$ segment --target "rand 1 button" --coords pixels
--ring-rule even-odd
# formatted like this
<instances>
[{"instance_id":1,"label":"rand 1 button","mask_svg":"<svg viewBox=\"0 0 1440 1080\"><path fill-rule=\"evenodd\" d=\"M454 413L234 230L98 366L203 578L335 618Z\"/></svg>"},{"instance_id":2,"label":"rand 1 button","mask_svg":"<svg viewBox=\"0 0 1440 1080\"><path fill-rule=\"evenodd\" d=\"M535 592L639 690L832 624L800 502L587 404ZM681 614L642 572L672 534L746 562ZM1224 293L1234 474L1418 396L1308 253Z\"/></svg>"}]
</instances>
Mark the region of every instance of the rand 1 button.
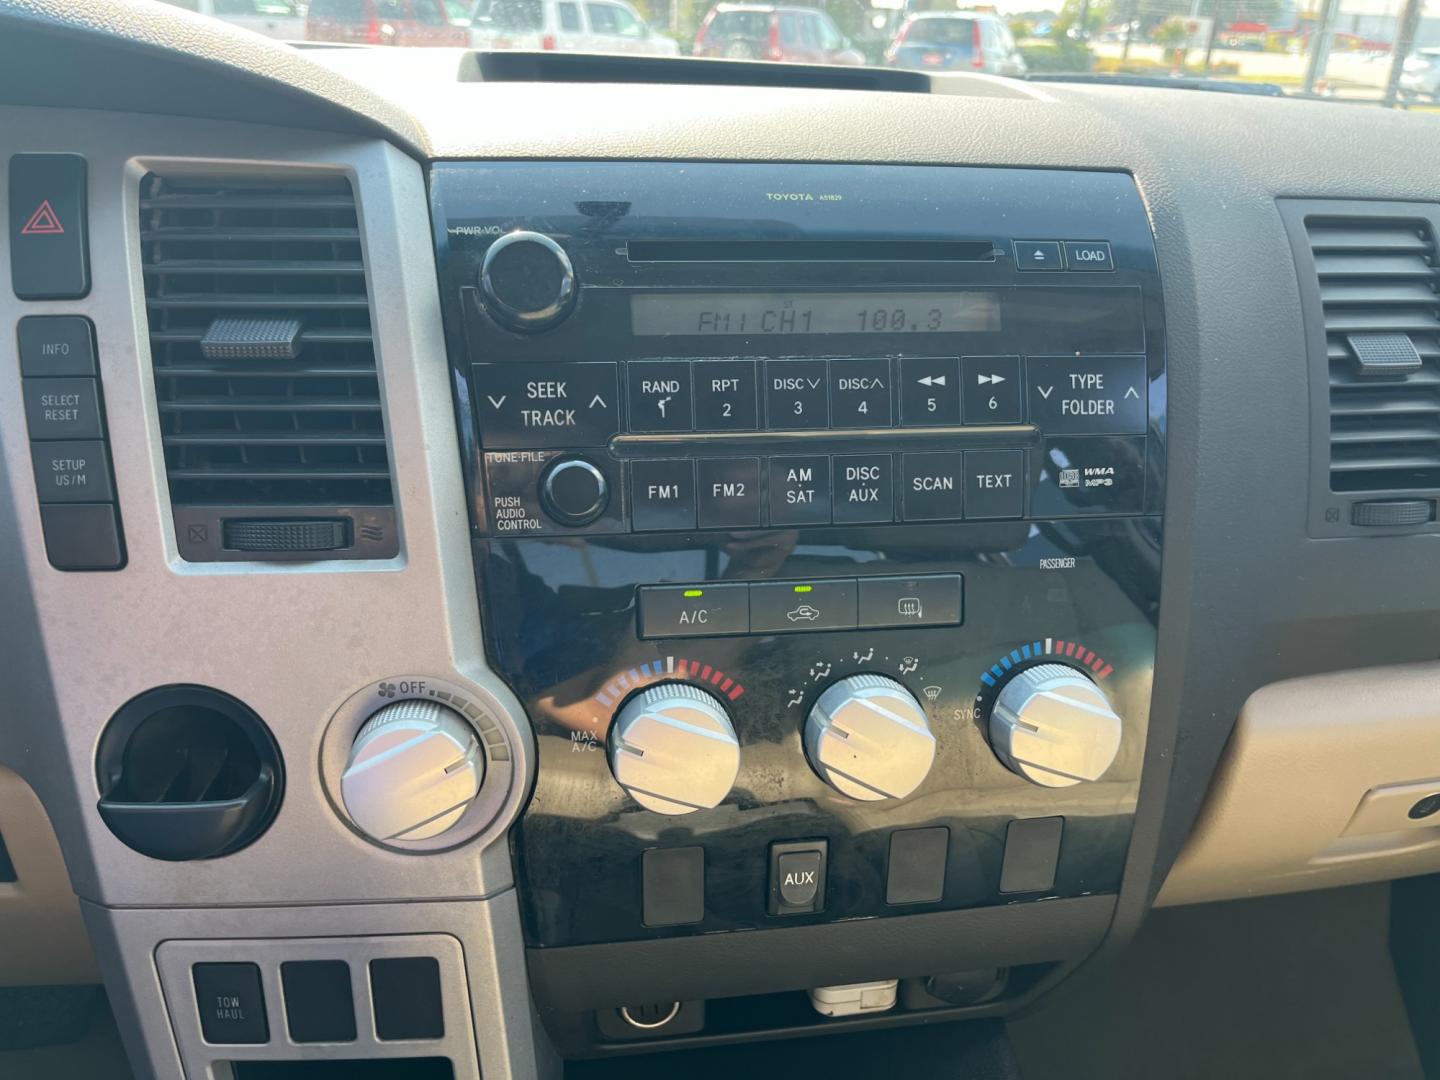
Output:
<instances>
[{"instance_id":1,"label":"rand 1 button","mask_svg":"<svg viewBox=\"0 0 1440 1080\"><path fill-rule=\"evenodd\" d=\"M961 417L958 358L924 358L906 357L901 360L900 370L901 392L900 396L901 424L908 427L960 424Z\"/></svg>"},{"instance_id":2,"label":"rand 1 button","mask_svg":"<svg viewBox=\"0 0 1440 1080\"><path fill-rule=\"evenodd\" d=\"M70 153L20 153L9 158L9 232L12 285L16 296L22 300L79 299L91 291L87 227L87 159Z\"/></svg>"},{"instance_id":3,"label":"rand 1 button","mask_svg":"<svg viewBox=\"0 0 1440 1080\"><path fill-rule=\"evenodd\" d=\"M1021 518L1024 512L1024 464L1025 452L1020 450L965 451L965 482L964 511L967 519L990 519Z\"/></svg>"},{"instance_id":4,"label":"rand 1 button","mask_svg":"<svg viewBox=\"0 0 1440 1080\"><path fill-rule=\"evenodd\" d=\"M32 463L40 503L108 502L114 499L106 444L100 441L99 440L31 442Z\"/></svg>"},{"instance_id":5,"label":"rand 1 button","mask_svg":"<svg viewBox=\"0 0 1440 1080\"><path fill-rule=\"evenodd\" d=\"M1112 271L1114 266L1111 248L1108 242L1065 241L1064 245L1066 263L1069 271Z\"/></svg>"},{"instance_id":6,"label":"rand 1 button","mask_svg":"<svg viewBox=\"0 0 1440 1080\"><path fill-rule=\"evenodd\" d=\"M750 583L750 620L752 633L796 632L814 630L850 629L857 625L856 589L854 579L827 579L823 580Z\"/></svg>"},{"instance_id":7,"label":"rand 1 button","mask_svg":"<svg viewBox=\"0 0 1440 1080\"><path fill-rule=\"evenodd\" d=\"M890 361L884 357L836 359L830 361L831 408L832 426L838 428L888 427L892 424L892 403Z\"/></svg>"},{"instance_id":8,"label":"rand 1 button","mask_svg":"<svg viewBox=\"0 0 1440 1080\"><path fill-rule=\"evenodd\" d=\"M716 636L749 633L749 585L742 583L671 586L646 586L639 589L639 637L647 639L662 638Z\"/></svg>"},{"instance_id":9,"label":"rand 1 button","mask_svg":"<svg viewBox=\"0 0 1440 1080\"><path fill-rule=\"evenodd\" d=\"M1020 358L1016 356L975 356L962 358L961 377L963 405L963 423L968 424L1012 424L1021 422L1022 399Z\"/></svg>"},{"instance_id":10,"label":"rand 1 button","mask_svg":"<svg viewBox=\"0 0 1440 1080\"><path fill-rule=\"evenodd\" d=\"M766 360L765 365L765 390L767 427L772 430L803 429L823 429L829 425L829 395L827 361L822 359Z\"/></svg>"},{"instance_id":11,"label":"rand 1 button","mask_svg":"<svg viewBox=\"0 0 1440 1080\"><path fill-rule=\"evenodd\" d=\"M893 457L888 454L867 454L863 455L838 455L833 460L834 503L833 510L833 522L842 524L889 523L894 517Z\"/></svg>"},{"instance_id":12,"label":"rand 1 button","mask_svg":"<svg viewBox=\"0 0 1440 1080\"><path fill-rule=\"evenodd\" d=\"M755 360L703 360L692 363L692 377L694 392L695 428L701 431L753 430L757 427L758 405L758 378Z\"/></svg>"},{"instance_id":13,"label":"rand 1 button","mask_svg":"<svg viewBox=\"0 0 1440 1080\"><path fill-rule=\"evenodd\" d=\"M1143 356L1048 356L1027 358L1030 419L1046 434L1140 434L1146 430L1148 415L1146 361Z\"/></svg>"},{"instance_id":14,"label":"rand 1 button","mask_svg":"<svg viewBox=\"0 0 1440 1080\"><path fill-rule=\"evenodd\" d=\"M760 463L758 458L702 459L697 462L697 519L700 528L757 528L761 522Z\"/></svg>"},{"instance_id":15,"label":"rand 1 button","mask_svg":"<svg viewBox=\"0 0 1440 1080\"><path fill-rule=\"evenodd\" d=\"M956 451L909 453L903 455L903 474L902 491L904 517L906 521L935 521L958 520L962 519L964 490L963 453Z\"/></svg>"},{"instance_id":16,"label":"rand 1 button","mask_svg":"<svg viewBox=\"0 0 1440 1080\"><path fill-rule=\"evenodd\" d=\"M266 1008L259 968L255 963L197 963L192 966L192 978L203 1038L209 1044L263 1044L270 1041Z\"/></svg>"},{"instance_id":17,"label":"rand 1 button","mask_svg":"<svg viewBox=\"0 0 1440 1080\"><path fill-rule=\"evenodd\" d=\"M1041 450L1031 453L1031 518L1056 518L1101 514L1140 513L1144 506L1146 441L1143 436L1127 437L1076 436L1045 439Z\"/></svg>"},{"instance_id":18,"label":"rand 1 button","mask_svg":"<svg viewBox=\"0 0 1440 1080\"><path fill-rule=\"evenodd\" d=\"M691 386L691 363L687 360L665 360L661 361L632 361L626 365L628 416L628 429L637 432L688 432L694 428L694 419Z\"/></svg>"},{"instance_id":19,"label":"rand 1 button","mask_svg":"<svg viewBox=\"0 0 1440 1080\"><path fill-rule=\"evenodd\" d=\"M957 574L913 576L861 578L858 582L858 623L861 628L882 628L910 626L960 625L963 621L963 578Z\"/></svg>"},{"instance_id":20,"label":"rand 1 button","mask_svg":"<svg viewBox=\"0 0 1440 1080\"><path fill-rule=\"evenodd\" d=\"M77 439L100 439L103 434L97 379L89 378L24 378L22 382L22 394L29 435L32 440Z\"/></svg>"},{"instance_id":21,"label":"rand 1 button","mask_svg":"<svg viewBox=\"0 0 1440 1080\"><path fill-rule=\"evenodd\" d=\"M17 324L17 339L22 375L29 377L64 376L94 376L98 374L93 326L88 319L80 316L24 316Z\"/></svg>"},{"instance_id":22,"label":"rand 1 button","mask_svg":"<svg viewBox=\"0 0 1440 1080\"><path fill-rule=\"evenodd\" d=\"M824 456L773 457L768 463L770 521L772 525L821 525L831 523L832 495L829 458Z\"/></svg>"},{"instance_id":23,"label":"rand 1 button","mask_svg":"<svg viewBox=\"0 0 1440 1080\"><path fill-rule=\"evenodd\" d=\"M601 446L618 431L617 366L611 362L472 364L477 422L481 443L486 449L531 449Z\"/></svg>"},{"instance_id":24,"label":"rand 1 button","mask_svg":"<svg viewBox=\"0 0 1440 1080\"><path fill-rule=\"evenodd\" d=\"M631 466L632 520L633 528L638 531L690 530L697 526L697 510L694 461L689 459L635 461Z\"/></svg>"}]
</instances>

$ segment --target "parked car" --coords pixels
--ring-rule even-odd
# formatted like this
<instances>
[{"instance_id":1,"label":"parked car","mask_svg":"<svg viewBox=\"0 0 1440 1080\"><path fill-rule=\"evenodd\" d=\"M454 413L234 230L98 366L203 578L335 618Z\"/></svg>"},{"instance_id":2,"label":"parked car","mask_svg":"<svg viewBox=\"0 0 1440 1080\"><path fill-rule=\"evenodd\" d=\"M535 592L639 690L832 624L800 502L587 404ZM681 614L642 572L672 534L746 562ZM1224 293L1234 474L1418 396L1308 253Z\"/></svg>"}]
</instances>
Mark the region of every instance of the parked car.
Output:
<instances>
[{"instance_id":1,"label":"parked car","mask_svg":"<svg viewBox=\"0 0 1440 1080\"><path fill-rule=\"evenodd\" d=\"M1440 100L1440 48L1424 48L1414 52L1405 60L1399 85L1402 94L1408 97L1422 97Z\"/></svg>"},{"instance_id":2,"label":"parked car","mask_svg":"<svg viewBox=\"0 0 1440 1080\"><path fill-rule=\"evenodd\" d=\"M865 63L864 57L840 31L828 14L809 7L723 3L715 6L706 15L697 32L693 52L694 56L827 64L860 65Z\"/></svg>"},{"instance_id":3,"label":"parked car","mask_svg":"<svg viewBox=\"0 0 1440 1080\"><path fill-rule=\"evenodd\" d=\"M468 28L452 24L443 0L311 0L306 19L305 37L310 40L346 43L405 46L467 46L469 42Z\"/></svg>"},{"instance_id":4,"label":"parked car","mask_svg":"<svg viewBox=\"0 0 1440 1080\"><path fill-rule=\"evenodd\" d=\"M630 4L620 0L481 0L474 9L469 27L469 41L473 48L487 50L521 49L678 56L680 51L677 41L654 31Z\"/></svg>"},{"instance_id":5,"label":"parked car","mask_svg":"<svg viewBox=\"0 0 1440 1080\"><path fill-rule=\"evenodd\" d=\"M927 13L912 15L900 27L885 54L885 61L892 67L934 71L963 70L1003 75L1024 75L1028 70L1011 33L1003 20L993 15L977 12Z\"/></svg>"},{"instance_id":6,"label":"parked car","mask_svg":"<svg viewBox=\"0 0 1440 1080\"><path fill-rule=\"evenodd\" d=\"M269 37L285 40L299 40L305 37L305 20L294 0L161 0L166 3L198 14L210 16Z\"/></svg>"}]
</instances>

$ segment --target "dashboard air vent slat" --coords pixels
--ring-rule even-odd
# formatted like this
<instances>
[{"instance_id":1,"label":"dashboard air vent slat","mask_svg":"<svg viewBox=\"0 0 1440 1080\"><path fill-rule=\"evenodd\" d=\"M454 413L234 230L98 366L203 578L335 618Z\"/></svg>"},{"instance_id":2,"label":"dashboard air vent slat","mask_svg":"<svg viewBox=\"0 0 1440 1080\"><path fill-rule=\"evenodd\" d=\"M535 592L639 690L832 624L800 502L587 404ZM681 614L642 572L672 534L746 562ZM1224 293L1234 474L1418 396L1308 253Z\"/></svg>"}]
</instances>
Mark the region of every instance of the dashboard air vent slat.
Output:
<instances>
[{"instance_id":1,"label":"dashboard air vent slat","mask_svg":"<svg viewBox=\"0 0 1440 1080\"><path fill-rule=\"evenodd\" d=\"M1337 492L1389 491L1440 488L1440 298L1437 294L1436 245L1430 225L1420 217L1306 216L1305 228L1317 271L1329 370L1330 436L1330 489ZM1388 353L1405 361L1387 369L1382 362Z\"/></svg>"},{"instance_id":2,"label":"dashboard air vent slat","mask_svg":"<svg viewBox=\"0 0 1440 1080\"><path fill-rule=\"evenodd\" d=\"M285 518L286 514L334 518L341 511L368 522L356 535L373 536L378 514L393 522L393 494L357 209L350 182L343 178L162 177L151 173L142 183L140 235L153 367L167 472L177 521L228 521L237 514ZM202 532L208 538L223 532L213 527Z\"/></svg>"}]
</instances>

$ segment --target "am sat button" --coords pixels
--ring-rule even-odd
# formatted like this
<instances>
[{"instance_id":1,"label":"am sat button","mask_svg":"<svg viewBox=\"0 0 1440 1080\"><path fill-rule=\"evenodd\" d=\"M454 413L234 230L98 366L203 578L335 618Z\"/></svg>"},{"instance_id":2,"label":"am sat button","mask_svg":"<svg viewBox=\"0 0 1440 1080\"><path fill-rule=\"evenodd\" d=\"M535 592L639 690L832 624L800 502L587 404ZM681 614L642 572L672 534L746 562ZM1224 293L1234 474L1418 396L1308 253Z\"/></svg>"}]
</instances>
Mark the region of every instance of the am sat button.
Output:
<instances>
[{"instance_id":1,"label":"am sat button","mask_svg":"<svg viewBox=\"0 0 1440 1080\"><path fill-rule=\"evenodd\" d=\"M1072 271L1112 271L1114 267L1111 248L1109 242L1066 241L1064 245L1067 267Z\"/></svg>"},{"instance_id":2,"label":"am sat button","mask_svg":"<svg viewBox=\"0 0 1440 1080\"><path fill-rule=\"evenodd\" d=\"M639 590L639 633L641 638L697 637L747 633L749 629L749 586L743 583L644 587Z\"/></svg>"}]
</instances>

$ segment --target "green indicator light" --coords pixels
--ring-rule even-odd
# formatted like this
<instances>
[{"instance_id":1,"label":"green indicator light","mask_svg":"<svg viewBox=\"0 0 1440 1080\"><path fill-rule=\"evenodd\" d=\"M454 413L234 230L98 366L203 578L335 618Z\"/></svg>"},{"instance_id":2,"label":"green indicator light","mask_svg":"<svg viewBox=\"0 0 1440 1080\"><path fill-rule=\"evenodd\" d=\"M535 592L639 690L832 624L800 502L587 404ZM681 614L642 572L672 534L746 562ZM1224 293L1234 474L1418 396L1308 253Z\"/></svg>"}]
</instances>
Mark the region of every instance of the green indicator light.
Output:
<instances>
[{"instance_id":1,"label":"green indicator light","mask_svg":"<svg viewBox=\"0 0 1440 1080\"><path fill-rule=\"evenodd\" d=\"M688 589L683 592L683 596L686 598L701 598L704 594L702 589Z\"/></svg>"},{"instance_id":2,"label":"green indicator light","mask_svg":"<svg viewBox=\"0 0 1440 1080\"><path fill-rule=\"evenodd\" d=\"M793 592L802 594L805 593L809 593L813 591L813 586L807 585L796 585Z\"/></svg>"}]
</instances>

